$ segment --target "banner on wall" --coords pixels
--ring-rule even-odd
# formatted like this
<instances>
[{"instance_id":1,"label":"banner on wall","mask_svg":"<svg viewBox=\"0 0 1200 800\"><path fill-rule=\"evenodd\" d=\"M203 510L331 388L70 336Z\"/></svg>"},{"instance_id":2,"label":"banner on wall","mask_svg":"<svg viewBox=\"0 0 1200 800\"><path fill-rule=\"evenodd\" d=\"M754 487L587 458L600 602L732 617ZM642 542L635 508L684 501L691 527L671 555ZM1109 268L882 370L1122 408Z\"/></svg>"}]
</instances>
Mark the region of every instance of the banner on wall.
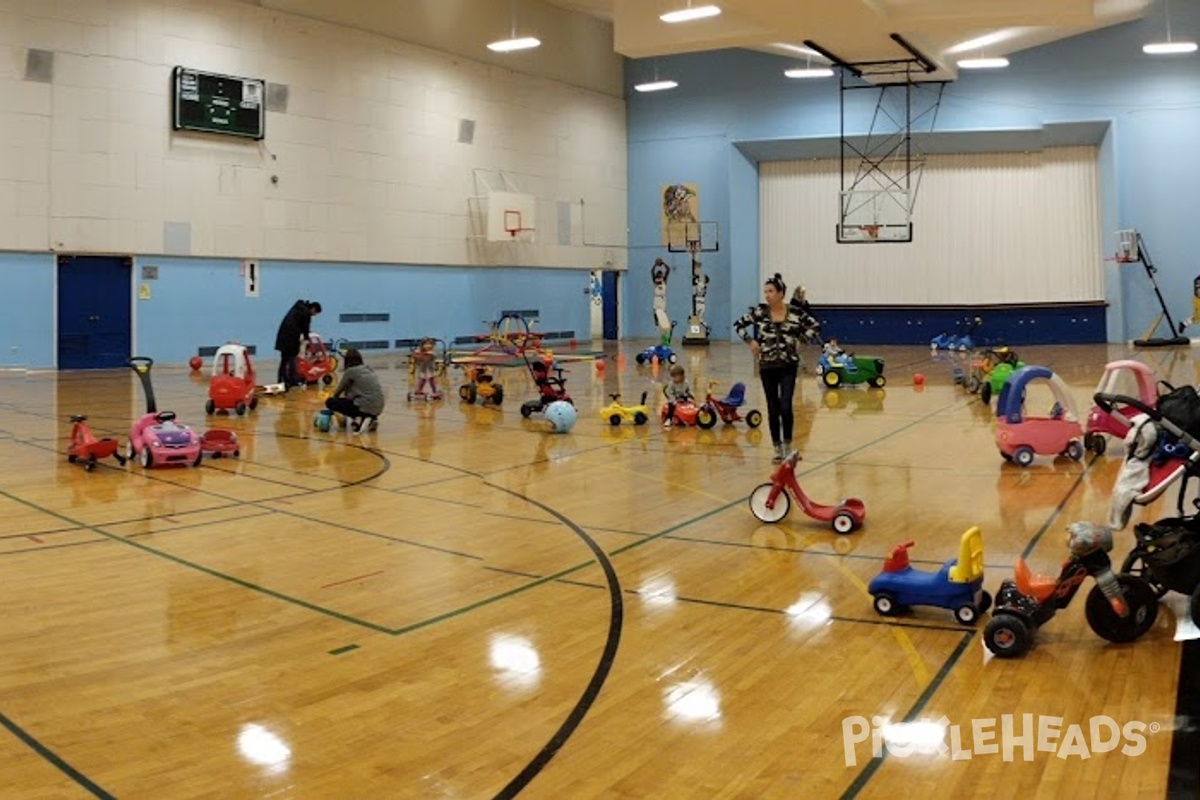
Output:
<instances>
[{"instance_id":1,"label":"banner on wall","mask_svg":"<svg viewBox=\"0 0 1200 800\"><path fill-rule=\"evenodd\" d=\"M667 245L673 242L681 242L686 236L686 223L697 223L700 219L698 185L677 183L662 186L662 244Z\"/></svg>"}]
</instances>

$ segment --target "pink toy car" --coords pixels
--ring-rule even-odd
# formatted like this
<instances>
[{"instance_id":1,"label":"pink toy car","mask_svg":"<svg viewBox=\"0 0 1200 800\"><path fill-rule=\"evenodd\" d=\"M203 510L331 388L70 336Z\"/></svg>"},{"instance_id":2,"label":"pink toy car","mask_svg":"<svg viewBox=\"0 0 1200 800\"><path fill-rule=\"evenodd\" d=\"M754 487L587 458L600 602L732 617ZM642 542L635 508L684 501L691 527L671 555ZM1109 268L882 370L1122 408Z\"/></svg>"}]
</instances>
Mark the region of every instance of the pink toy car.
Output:
<instances>
[{"instance_id":1,"label":"pink toy car","mask_svg":"<svg viewBox=\"0 0 1200 800\"><path fill-rule=\"evenodd\" d=\"M1002 456L1023 467L1032 465L1035 455L1065 455L1074 460L1080 460L1084 454L1082 427L1073 411L1073 405L1065 383L1046 366L1026 366L1014 372L1002 389L997 405L997 421L996 442ZM1047 380L1056 400L1049 416L1043 417L1027 416L1024 411L1026 388L1032 380Z\"/></svg>"},{"instance_id":2,"label":"pink toy car","mask_svg":"<svg viewBox=\"0 0 1200 800\"><path fill-rule=\"evenodd\" d=\"M1087 418L1083 443L1086 449L1101 456L1106 450L1105 433L1123 441L1130 428L1130 418L1142 412L1127 405L1112 405L1112 411L1106 411L1098 405L1093 405ZM1149 408L1156 408L1158 399L1157 380L1152 370L1141 362L1133 360L1118 360L1107 364L1096 390L1097 394L1111 395L1121 390L1118 385L1123 372L1130 371L1135 379L1139 401Z\"/></svg>"},{"instance_id":3,"label":"pink toy car","mask_svg":"<svg viewBox=\"0 0 1200 800\"><path fill-rule=\"evenodd\" d=\"M189 427L176 422L174 412L157 410L150 375L153 360L147 357L133 357L128 362L141 381L147 398L147 412L135 422L131 429L128 456L130 460L137 458L145 469L170 464L200 466L202 459L201 436Z\"/></svg>"}]
</instances>

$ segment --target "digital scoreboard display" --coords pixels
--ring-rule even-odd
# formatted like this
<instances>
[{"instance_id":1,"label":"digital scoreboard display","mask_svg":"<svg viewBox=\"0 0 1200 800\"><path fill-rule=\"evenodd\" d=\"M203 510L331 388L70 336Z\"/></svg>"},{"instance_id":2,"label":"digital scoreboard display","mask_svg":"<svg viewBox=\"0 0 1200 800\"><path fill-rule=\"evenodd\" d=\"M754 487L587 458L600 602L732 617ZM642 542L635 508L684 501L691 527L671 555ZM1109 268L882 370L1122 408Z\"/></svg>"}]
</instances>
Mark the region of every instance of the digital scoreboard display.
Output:
<instances>
[{"instance_id":1,"label":"digital scoreboard display","mask_svg":"<svg viewBox=\"0 0 1200 800\"><path fill-rule=\"evenodd\" d=\"M265 114L264 109L265 81L211 73L176 66L173 72L173 129L223 134L259 140L265 136Z\"/></svg>"}]
</instances>

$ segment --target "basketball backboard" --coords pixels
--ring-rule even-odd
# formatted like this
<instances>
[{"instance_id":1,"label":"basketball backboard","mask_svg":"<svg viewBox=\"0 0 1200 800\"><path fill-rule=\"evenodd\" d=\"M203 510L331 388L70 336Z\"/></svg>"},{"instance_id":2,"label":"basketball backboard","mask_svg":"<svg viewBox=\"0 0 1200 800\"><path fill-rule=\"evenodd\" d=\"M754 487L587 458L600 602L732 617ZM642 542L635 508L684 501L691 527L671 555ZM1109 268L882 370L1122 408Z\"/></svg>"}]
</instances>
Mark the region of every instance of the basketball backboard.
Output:
<instances>
[{"instance_id":1,"label":"basketball backboard","mask_svg":"<svg viewBox=\"0 0 1200 800\"><path fill-rule=\"evenodd\" d=\"M909 191L901 189L844 190L840 195L839 220L837 227L837 243L903 243L912 241L912 227L910 215Z\"/></svg>"},{"instance_id":2,"label":"basketball backboard","mask_svg":"<svg viewBox=\"0 0 1200 800\"><path fill-rule=\"evenodd\" d=\"M537 225L536 212L537 203L534 195L512 192L492 191L487 194L487 240L494 242L532 242L535 238Z\"/></svg>"},{"instance_id":3,"label":"basketball backboard","mask_svg":"<svg viewBox=\"0 0 1200 800\"><path fill-rule=\"evenodd\" d=\"M677 253L686 252L715 252L719 250L719 224L714 221L703 221L699 222L669 222L666 227L668 251Z\"/></svg>"}]
</instances>

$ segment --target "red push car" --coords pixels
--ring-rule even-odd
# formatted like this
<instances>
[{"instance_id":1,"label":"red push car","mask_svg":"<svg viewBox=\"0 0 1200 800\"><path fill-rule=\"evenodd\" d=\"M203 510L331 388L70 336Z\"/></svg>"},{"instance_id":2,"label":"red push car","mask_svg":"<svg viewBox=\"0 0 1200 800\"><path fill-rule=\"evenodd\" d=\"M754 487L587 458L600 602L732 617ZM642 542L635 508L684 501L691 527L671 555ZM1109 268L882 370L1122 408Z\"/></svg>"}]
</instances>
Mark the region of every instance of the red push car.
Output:
<instances>
[{"instance_id":1,"label":"red push car","mask_svg":"<svg viewBox=\"0 0 1200 800\"><path fill-rule=\"evenodd\" d=\"M219 347L214 356L206 406L206 413L211 415L218 410L234 410L239 417L257 407L255 375L247 348L237 343L229 343Z\"/></svg>"}]
</instances>

